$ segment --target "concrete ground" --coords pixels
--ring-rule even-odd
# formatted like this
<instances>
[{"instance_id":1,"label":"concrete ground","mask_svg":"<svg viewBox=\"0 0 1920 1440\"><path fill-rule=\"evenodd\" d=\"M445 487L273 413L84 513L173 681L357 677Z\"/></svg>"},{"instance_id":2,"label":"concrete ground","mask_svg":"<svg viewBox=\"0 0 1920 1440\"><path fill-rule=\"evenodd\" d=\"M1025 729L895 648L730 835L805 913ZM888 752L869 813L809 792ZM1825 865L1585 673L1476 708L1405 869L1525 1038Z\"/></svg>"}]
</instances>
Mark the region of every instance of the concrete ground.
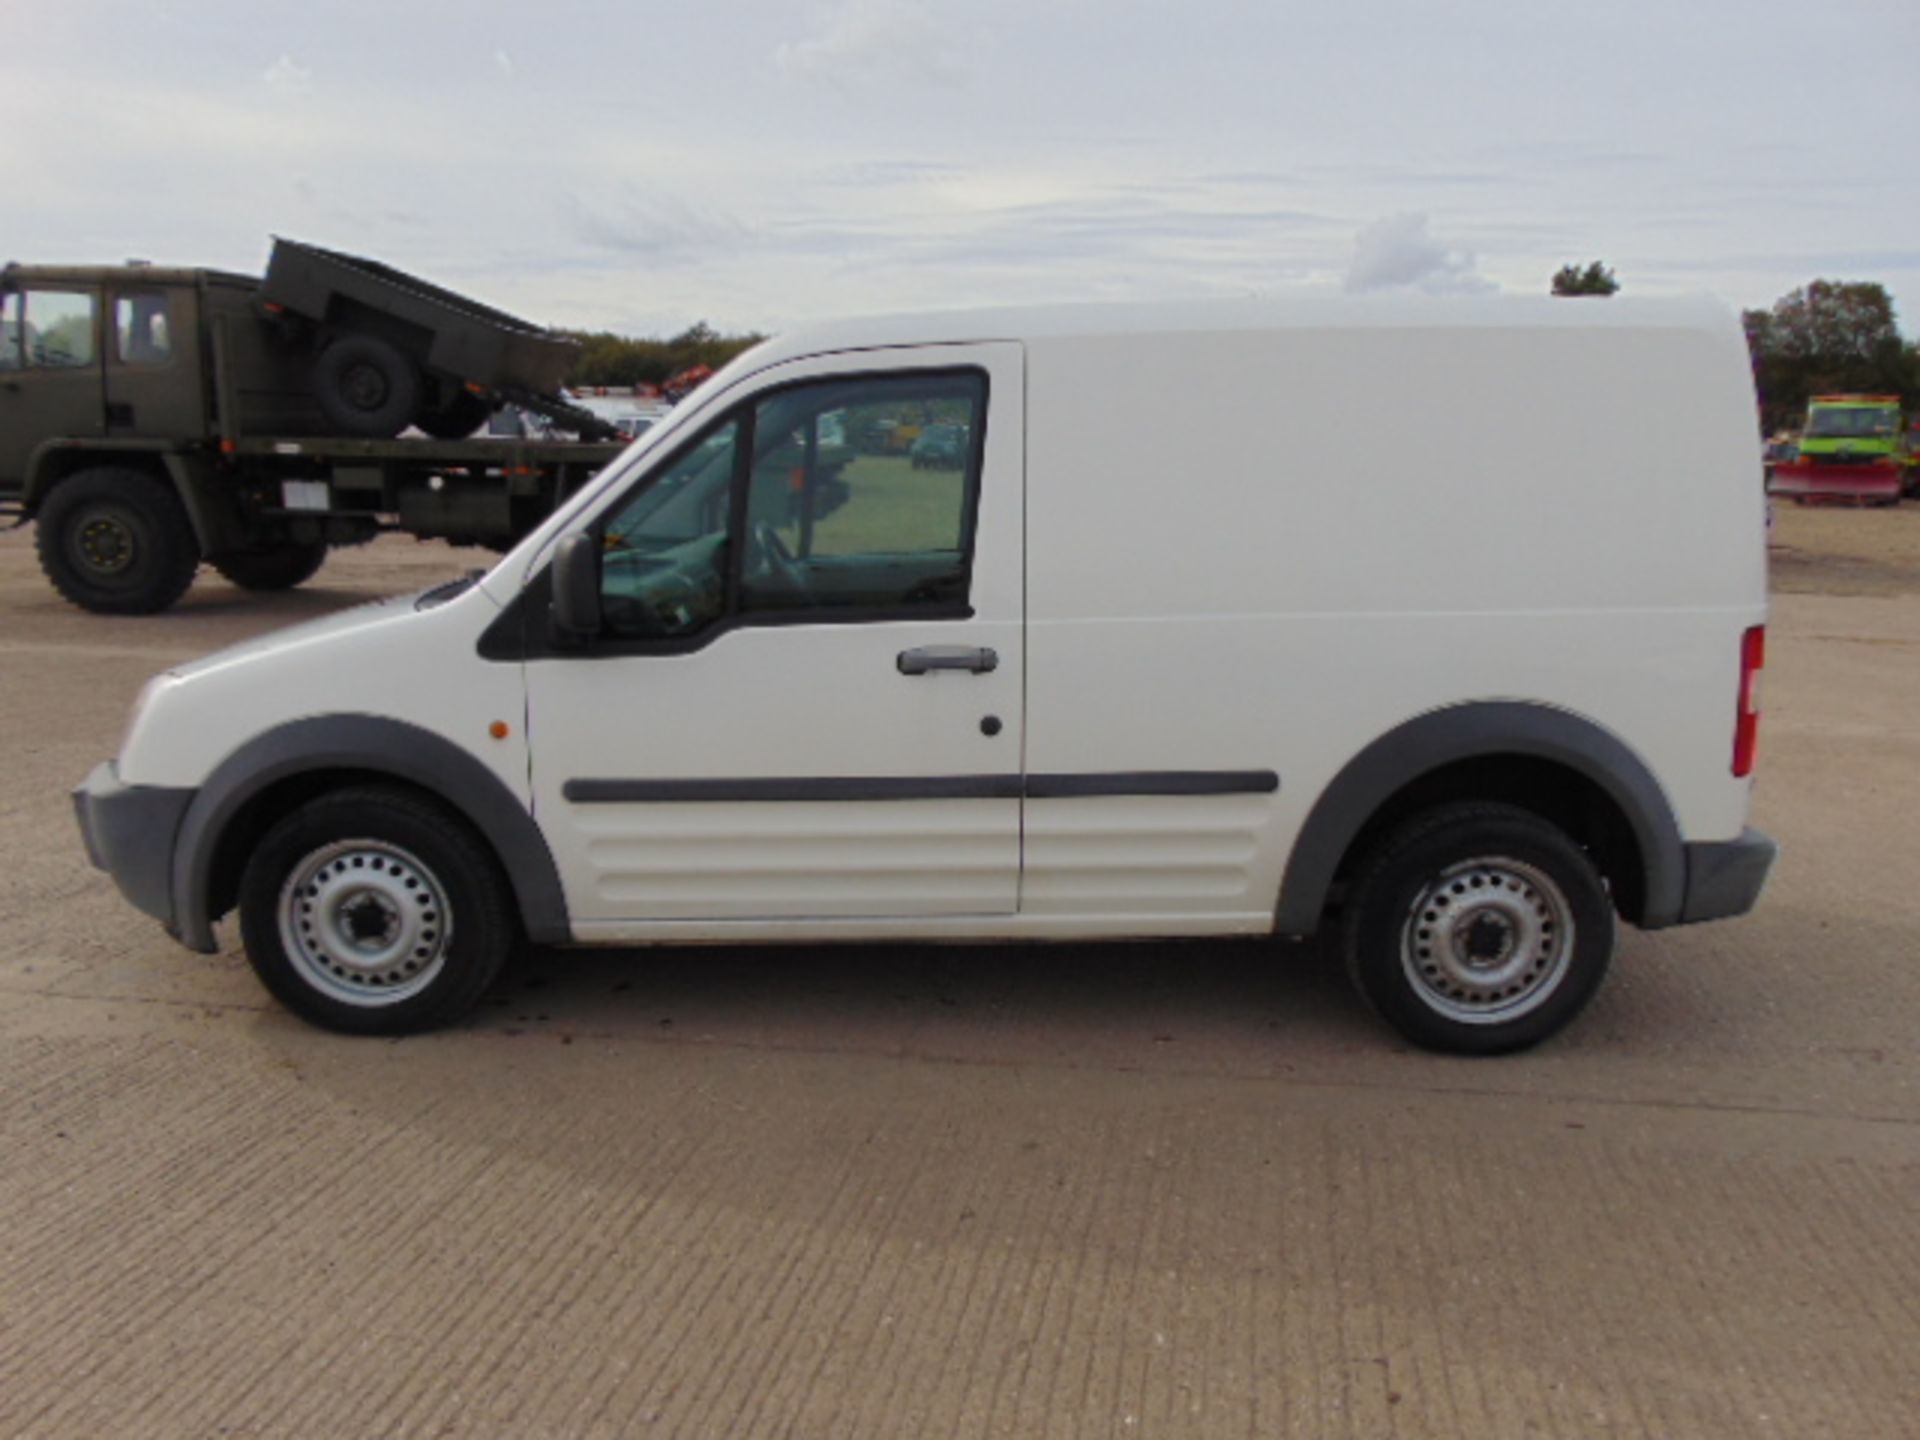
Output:
<instances>
[{"instance_id":1,"label":"concrete ground","mask_svg":"<svg viewBox=\"0 0 1920 1440\"><path fill-rule=\"evenodd\" d=\"M423 1039L354 1042L303 1026L267 1002L236 951L201 958L177 948L85 865L65 791L113 749L130 701L148 673L225 642L478 562L398 540L336 557L310 590L263 601L205 575L177 612L139 621L81 615L45 588L25 533L0 537L0 931L0 1434L31 1436L1511 1436L1915 1436L1920 1417L1920 506L1891 512L1781 512L1757 818L1786 848L1763 909L1746 922L1626 937L1613 979L1581 1022L1535 1054L1476 1062L1412 1053L1368 1018L1320 956L1263 945L548 954L519 966L471 1025Z\"/></svg>"}]
</instances>

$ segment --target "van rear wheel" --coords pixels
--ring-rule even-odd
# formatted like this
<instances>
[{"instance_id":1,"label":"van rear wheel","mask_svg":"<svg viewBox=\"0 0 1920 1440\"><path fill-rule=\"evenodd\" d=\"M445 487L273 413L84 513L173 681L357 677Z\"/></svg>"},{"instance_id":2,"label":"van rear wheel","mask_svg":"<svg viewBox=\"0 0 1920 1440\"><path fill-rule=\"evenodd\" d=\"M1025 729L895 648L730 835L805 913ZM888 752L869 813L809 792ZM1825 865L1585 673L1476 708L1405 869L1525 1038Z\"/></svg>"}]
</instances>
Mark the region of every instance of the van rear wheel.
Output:
<instances>
[{"instance_id":1,"label":"van rear wheel","mask_svg":"<svg viewBox=\"0 0 1920 1440\"><path fill-rule=\"evenodd\" d=\"M447 1024L469 1011L496 977L518 934L507 881L486 844L457 816L422 796L396 789L356 788L320 797L300 807L269 830L243 872L239 904L243 945L257 975L275 997L302 1018L331 1030L363 1034L408 1034Z\"/></svg>"},{"instance_id":2,"label":"van rear wheel","mask_svg":"<svg viewBox=\"0 0 1920 1440\"><path fill-rule=\"evenodd\" d=\"M1615 944L1613 909L1603 880L1586 853L1560 828L1517 806L1461 803L1420 814L1388 836L1362 864L1351 888L1342 931L1349 974L1368 1003L1407 1038L1427 1048L1457 1053L1492 1054L1527 1048L1558 1032L1581 1011L1604 979Z\"/></svg>"}]
</instances>

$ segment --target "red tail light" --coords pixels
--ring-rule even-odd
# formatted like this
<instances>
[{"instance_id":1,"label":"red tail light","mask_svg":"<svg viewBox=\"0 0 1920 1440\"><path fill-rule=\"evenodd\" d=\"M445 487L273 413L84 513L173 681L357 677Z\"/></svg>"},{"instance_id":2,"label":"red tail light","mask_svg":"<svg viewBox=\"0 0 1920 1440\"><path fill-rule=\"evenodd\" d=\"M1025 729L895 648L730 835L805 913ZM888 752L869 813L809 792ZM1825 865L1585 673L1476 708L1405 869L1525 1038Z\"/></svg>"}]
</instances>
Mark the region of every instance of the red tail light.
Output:
<instances>
[{"instance_id":1,"label":"red tail light","mask_svg":"<svg viewBox=\"0 0 1920 1440\"><path fill-rule=\"evenodd\" d=\"M1765 626L1754 626L1745 631L1742 640L1738 706L1732 758L1732 772L1735 777L1747 777L1752 773L1755 761L1759 715L1758 698L1758 680L1764 664Z\"/></svg>"}]
</instances>

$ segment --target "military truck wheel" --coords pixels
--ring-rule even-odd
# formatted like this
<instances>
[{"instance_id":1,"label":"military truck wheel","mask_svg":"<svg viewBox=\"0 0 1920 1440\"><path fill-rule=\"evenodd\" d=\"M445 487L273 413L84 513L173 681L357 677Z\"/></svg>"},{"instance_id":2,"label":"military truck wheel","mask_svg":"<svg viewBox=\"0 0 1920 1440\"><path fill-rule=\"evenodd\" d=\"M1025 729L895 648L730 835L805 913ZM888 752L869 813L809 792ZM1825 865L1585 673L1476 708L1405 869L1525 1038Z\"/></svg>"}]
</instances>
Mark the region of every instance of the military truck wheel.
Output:
<instances>
[{"instance_id":1,"label":"military truck wheel","mask_svg":"<svg viewBox=\"0 0 1920 1440\"><path fill-rule=\"evenodd\" d=\"M324 542L283 542L278 544L220 555L212 560L213 567L235 586L251 591L276 591L294 588L312 577L323 565L329 548Z\"/></svg>"},{"instance_id":2,"label":"military truck wheel","mask_svg":"<svg viewBox=\"0 0 1920 1440\"><path fill-rule=\"evenodd\" d=\"M391 438L412 421L419 406L422 380L416 364L392 344L375 336L348 335L334 341L317 357L312 378L314 398L328 421L344 434L368 438Z\"/></svg>"},{"instance_id":3,"label":"military truck wheel","mask_svg":"<svg viewBox=\"0 0 1920 1440\"><path fill-rule=\"evenodd\" d=\"M139 470L102 467L79 471L58 481L36 515L36 547L41 566L56 590L69 601L91 612L111 614L152 614L169 608L190 586L201 557L185 508L168 484Z\"/></svg>"},{"instance_id":4,"label":"military truck wheel","mask_svg":"<svg viewBox=\"0 0 1920 1440\"><path fill-rule=\"evenodd\" d=\"M428 435L438 439L455 440L470 437L492 414L492 405L483 397L462 388L450 400L436 409L423 410L413 422Z\"/></svg>"}]
</instances>

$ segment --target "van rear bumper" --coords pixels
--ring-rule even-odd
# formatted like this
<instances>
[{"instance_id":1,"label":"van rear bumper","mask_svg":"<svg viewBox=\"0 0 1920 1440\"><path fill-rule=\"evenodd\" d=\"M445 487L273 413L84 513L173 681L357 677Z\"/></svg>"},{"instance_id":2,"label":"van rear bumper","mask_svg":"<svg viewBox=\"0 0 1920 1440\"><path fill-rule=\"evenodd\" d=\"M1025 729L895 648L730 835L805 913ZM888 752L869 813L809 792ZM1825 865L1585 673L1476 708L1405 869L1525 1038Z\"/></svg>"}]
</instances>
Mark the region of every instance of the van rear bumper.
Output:
<instances>
[{"instance_id":1,"label":"van rear bumper","mask_svg":"<svg viewBox=\"0 0 1920 1440\"><path fill-rule=\"evenodd\" d=\"M92 865L110 874L123 895L135 907L161 921L172 934L179 935L172 883L174 850L179 827L195 793L191 789L129 785L121 781L112 761L98 765L72 794L78 823Z\"/></svg>"},{"instance_id":2,"label":"van rear bumper","mask_svg":"<svg viewBox=\"0 0 1920 1440\"><path fill-rule=\"evenodd\" d=\"M1764 833L1747 827L1738 839L1727 842L1685 844L1686 872L1685 892L1677 924L1687 924L1733 917L1747 913L1756 905L1777 854L1777 844Z\"/></svg>"}]
</instances>

